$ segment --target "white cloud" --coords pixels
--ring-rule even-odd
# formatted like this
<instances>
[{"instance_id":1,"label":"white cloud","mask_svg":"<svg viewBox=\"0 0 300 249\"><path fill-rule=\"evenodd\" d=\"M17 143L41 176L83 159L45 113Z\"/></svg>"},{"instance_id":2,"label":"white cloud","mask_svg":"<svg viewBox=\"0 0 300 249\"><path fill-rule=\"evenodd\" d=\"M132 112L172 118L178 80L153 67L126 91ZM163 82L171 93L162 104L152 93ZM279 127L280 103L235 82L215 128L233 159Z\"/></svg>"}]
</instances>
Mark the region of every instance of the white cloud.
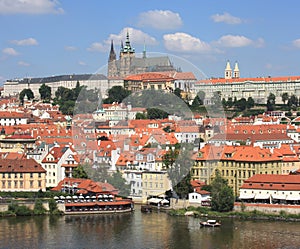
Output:
<instances>
[{"instance_id":1,"label":"white cloud","mask_svg":"<svg viewBox=\"0 0 300 249\"><path fill-rule=\"evenodd\" d=\"M13 48L4 48L2 51L4 54L13 56L17 56L19 53Z\"/></svg>"},{"instance_id":2,"label":"white cloud","mask_svg":"<svg viewBox=\"0 0 300 249\"><path fill-rule=\"evenodd\" d=\"M212 18L214 22L223 22L227 24L238 24L242 23L242 20L240 18L236 17L233 16L228 13L224 12L226 13L220 14L216 14L211 16L211 18Z\"/></svg>"},{"instance_id":3,"label":"white cloud","mask_svg":"<svg viewBox=\"0 0 300 249\"><path fill-rule=\"evenodd\" d=\"M191 35L184 33L177 33L173 34L167 34L163 36L164 42L165 47L169 50L171 51L175 51L180 52L180 51L185 52L206 52L211 51L211 46L207 43L204 42L197 38L191 36Z\"/></svg>"},{"instance_id":4,"label":"white cloud","mask_svg":"<svg viewBox=\"0 0 300 249\"><path fill-rule=\"evenodd\" d=\"M63 9L59 7L59 2L56 0L0 0L0 14L36 14L57 13L63 13L64 11Z\"/></svg>"},{"instance_id":5,"label":"white cloud","mask_svg":"<svg viewBox=\"0 0 300 249\"><path fill-rule=\"evenodd\" d=\"M77 47L73 46L66 46L63 48L67 51L74 51L78 49Z\"/></svg>"},{"instance_id":6,"label":"white cloud","mask_svg":"<svg viewBox=\"0 0 300 249\"><path fill-rule=\"evenodd\" d=\"M300 48L300 39L295 39L297 40L292 41L293 46L297 48Z\"/></svg>"},{"instance_id":7,"label":"white cloud","mask_svg":"<svg viewBox=\"0 0 300 249\"><path fill-rule=\"evenodd\" d=\"M88 51L93 52L107 52L108 47L104 45L103 44L98 42L94 42L94 44L93 42L89 48L87 48Z\"/></svg>"},{"instance_id":8,"label":"white cloud","mask_svg":"<svg viewBox=\"0 0 300 249\"><path fill-rule=\"evenodd\" d=\"M218 46L225 47L243 47L253 45L255 45L255 42L248 38L244 36L234 35L224 35L226 36L222 36L215 44Z\"/></svg>"},{"instance_id":9,"label":"white cloud","mask_svg":"<svg viewBox=\"0 0 300 249\"><path fill-rule=\"evenodd\" d=\"M36 39L32 38L27 38L29 39L17 40L12 40L11 43L12 43L19 46L29 46L38 45L38 41L37 43Z\"/></svg>"},{"instance_id":10,"label":"white cloud","mask_svg":"<svg viewBox=\"0 0 300 249\"><path fill-rule=\"evenodd\" d=\"M145 33L140 30L135 29L130 27L125 27L127 28L122 29L120 33L118 34L110 34L107 40L105 40L101 43L102 42L95 42L91 44L91 46L86 50L93 52L107 52L110 47L112 39L114 43L114 45L119 45L122 40L124 45L126 39L127 33L128 31L130 42L131 42L131 46L134 47L134 44L139 44L139 45L143 44L150 45L156 45L157 43L156 39Z\"/></svg>"},{"instance_id":11,"label":"white cloud","mask_svg":"<svg viewBox=\"0 0 300 249\"><path fill-rule=\"evenodd\" d=\"M139 16L138 25L142 27L152 27L152 28L164 30L165 29L174 29L178 28L182 26L182 20L179 14L168 10L149 10L151 11L141 13Z\"/></svg>"},{"instance_id":12,"label":"white cloud","mask_svg":"<svg viewBox=\"0 0 300 249\"><path fill-rule=\"evenodd\" d=\"M82 61L79 61L78 64L82 66L86 66L86 63Z\"/></svg>"},{"instance_id":13,"label":"white cloud","mask_svg":"<svg viewBox=\"0 0 300 249\"><path fill-rule=\"evenodd\" d=\"M20 66L22 66L26 67L30 66L30 64L26 62L22 61L19 61L18 64Z\"/></svg>"}]
</instances>

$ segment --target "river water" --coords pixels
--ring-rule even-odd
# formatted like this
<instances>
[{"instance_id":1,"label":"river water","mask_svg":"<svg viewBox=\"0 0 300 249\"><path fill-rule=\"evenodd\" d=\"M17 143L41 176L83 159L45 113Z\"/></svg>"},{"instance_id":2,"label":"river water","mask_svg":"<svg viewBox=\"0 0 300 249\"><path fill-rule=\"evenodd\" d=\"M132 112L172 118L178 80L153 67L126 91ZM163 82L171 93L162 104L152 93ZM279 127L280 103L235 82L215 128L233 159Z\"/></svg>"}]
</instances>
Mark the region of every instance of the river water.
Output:
<instances>
[{"instance_id":1,"label":"river water","mask_svg":"<svg viewBox=\"0 0 300 249\"><path fill-rule=\"evenodd\" d=\"M11 248L15 249L19 248L26 249L44 248L55 249L71 248L90 249L94 248L113 249L148 249L152 248L157 249L221 249L225 248L234 249L272 249L276 248L289 249L300 249L300 222L272 221L247 221L236 219L227 218L221 219L222 226L215 228L200 228L199 222L201 218L187 217L174 217L162 212L141 213L138 205L133 213L123 214L101 215L60 216L56 217L42 216L44 217L14 217L0 218L0 248Z\"/></svg>"}]
</instances>

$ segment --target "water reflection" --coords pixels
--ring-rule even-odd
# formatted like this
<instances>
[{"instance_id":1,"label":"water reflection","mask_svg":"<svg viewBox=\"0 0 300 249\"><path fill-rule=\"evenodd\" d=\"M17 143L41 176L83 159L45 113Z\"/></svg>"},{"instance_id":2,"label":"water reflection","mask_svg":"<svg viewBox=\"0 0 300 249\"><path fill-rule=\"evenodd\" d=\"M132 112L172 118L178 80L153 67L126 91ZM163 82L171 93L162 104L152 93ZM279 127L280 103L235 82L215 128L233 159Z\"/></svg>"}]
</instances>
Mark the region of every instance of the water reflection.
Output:
<instances>
[{"instance_id":1,"label":"water reflection","mask_svg":"<svg viewBox=\"0 0 300 249\"><path fill-rule=\"evenodd\" d=\"M20 217L0 218L0 228L1 248L77 248L142 249L146 248L181 249L191 249L195 248L214 249L222 248L239 249L300 249L300 222L257 221L244 221L236 219L221 219L222 226L214 228L200 228L200 219L191 217L171 217L164 213L154 213L145 214L136 210L134 213L126 214L69 216L60 216L50 217L46 216L36 217Z\"/></svg>"}]
</instances>

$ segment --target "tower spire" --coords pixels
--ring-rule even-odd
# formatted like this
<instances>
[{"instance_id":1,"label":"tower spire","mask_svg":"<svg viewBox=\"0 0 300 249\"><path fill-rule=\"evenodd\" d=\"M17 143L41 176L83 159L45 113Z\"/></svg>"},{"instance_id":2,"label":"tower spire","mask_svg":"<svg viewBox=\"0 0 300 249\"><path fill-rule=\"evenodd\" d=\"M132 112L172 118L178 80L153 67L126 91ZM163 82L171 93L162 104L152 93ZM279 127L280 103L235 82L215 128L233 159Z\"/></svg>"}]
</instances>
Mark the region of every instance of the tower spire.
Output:
<instances>
[{"instance_id":1,"label":"tower spire","mask_svg":"<svg viewBox=\"0 0 300 249\"><path fill-rule=\"evenodd\" d=\"M132 53L134 52L134 48L132 48L130 43L129 34L128 30L127 29L126 42L125 40L125 45L123 49L123 52L127 52Z\"/></svg>"},{"instance_id":2,"label":"tower spire","mask_svg":"<svg viewBox=\"0 0 300 249\"><path fill-rule=\"evenodd\" d=\"M109 57L109 62L116 60L116 55L114 50L113 41L112 39L111 42L111 47Z\"/></svg>"}]
</instances>

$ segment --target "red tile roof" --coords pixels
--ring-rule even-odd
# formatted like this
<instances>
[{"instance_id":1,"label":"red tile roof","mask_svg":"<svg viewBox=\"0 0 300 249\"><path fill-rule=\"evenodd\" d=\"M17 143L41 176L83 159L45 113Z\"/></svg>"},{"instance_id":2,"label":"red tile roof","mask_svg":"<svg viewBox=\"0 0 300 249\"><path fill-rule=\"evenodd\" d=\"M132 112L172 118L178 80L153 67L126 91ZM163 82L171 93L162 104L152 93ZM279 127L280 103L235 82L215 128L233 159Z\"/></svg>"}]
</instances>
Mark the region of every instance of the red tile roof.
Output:
<instances>
[{"instance_id":1,"label":"red tile roof","mask_svg":"<svg viewBox=\"0 0 300 249\"><path fill-rule=\"evenodd\" d=\"M244 183L241 187L240 189L260 189L279 190L283 190L300 191L300 175L282 175L262 174L257 174L253 176L244 181Z\"/></svg>"},{"instance_id":2,"label":"red tile roof","mask_svg":"<svg viewBox=\"0 0 300 249\"><path fill-rule=\"evenodd\" d=\"M27 159L23 158L22 160L16 159L0 159L0 172L3 173L46 173L46 170L38 163L33 159Z\"/></svg>"}]
</instances>

